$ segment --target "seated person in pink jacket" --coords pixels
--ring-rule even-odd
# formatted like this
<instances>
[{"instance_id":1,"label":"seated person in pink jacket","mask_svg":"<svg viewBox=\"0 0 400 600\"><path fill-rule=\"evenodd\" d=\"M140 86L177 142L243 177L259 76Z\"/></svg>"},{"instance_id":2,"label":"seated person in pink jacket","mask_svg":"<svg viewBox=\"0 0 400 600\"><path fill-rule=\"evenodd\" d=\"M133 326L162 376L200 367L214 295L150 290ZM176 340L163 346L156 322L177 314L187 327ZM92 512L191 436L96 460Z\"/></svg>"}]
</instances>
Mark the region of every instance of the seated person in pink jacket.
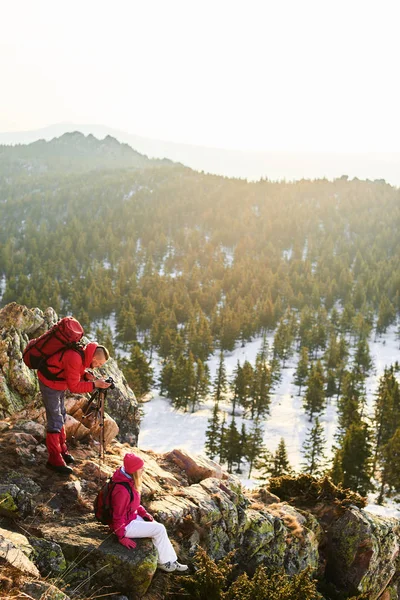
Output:
<instances>
[{"instance_id":1,"label":"seated person in pink jacket","mask_svg":"<svg viewBox=\"0 0 400 600\"><path fill-rule=\"evenodd\" d=\"M158 568L167 572L178 571L182 572L187 570L189 566L177 563L177 556L169 539L165 526L155 521L140 503L144 462L139 456L132 453L125 455L122 467L116 470L112 477L113 482L128 482L132 493L123 485L115 485L111 491L112 520L110 527L118 537L120 543L128 548L134 549L137 544L130 538L141 538L146 537L151 538L158 552Z\"/></svg>"}]
</instances>

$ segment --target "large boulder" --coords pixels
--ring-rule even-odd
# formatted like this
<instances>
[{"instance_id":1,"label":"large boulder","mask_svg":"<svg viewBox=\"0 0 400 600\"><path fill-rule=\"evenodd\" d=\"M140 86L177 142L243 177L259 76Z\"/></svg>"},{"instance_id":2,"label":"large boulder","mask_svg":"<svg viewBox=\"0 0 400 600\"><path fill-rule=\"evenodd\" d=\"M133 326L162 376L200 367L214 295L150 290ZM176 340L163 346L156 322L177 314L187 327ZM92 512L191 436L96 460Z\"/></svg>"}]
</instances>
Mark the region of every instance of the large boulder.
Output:
<instances>
[{"instance_id":1,"label":"large boulder","mask_svg":"<svg viewBox=\"0 0 400 600\"><path fill-rule=\"evenodd\" d=\"M45 324L45 319L43 313L37 309L31 310L25 306L12 302L4 307L0 312L0 329L15 329L21 331L21 333L35 337L33 334L37 331L41 330Z\"/></svg>"},{"instance_id":2,"label":"large boulder","mask_svg":"<svg viewBox=\"0 0 400 600\"><path fill-rule=\"evenodd\" d=\"M180 449L175 449L170 452L165 454L165 458L173 460L187 475L190 483L198 483L203 480L210 477L217 477L221 479L223 471L220 465L214 461L204 456L195 455L184 450Z\"/></svg>"},{"instance_id":3,"label":"large boulder","mask_svg":"<svg viewBox=\"0 0 400 600\"><path fill-rule=\"evenodd\" d=\"M33 559L36 565L39 569L41 575L45 577L51 576L54 577L60 576L65 572L67 565L65 558L59 545L52 541L41 538L31 537L29 540L34 552Z\"/></svg>"},{"instance_id":4,"label":"large boulder","mask_svg":"<svg viewBox=\"0 0 400 600\"><path fill-rule=\"evenodd\" d=\"M400 523L397 519L378 517L358 508L354 507L345 511L341 517L332 525L330 533L329 555L327 569L330 578L338 587L355 594L360 592L367 593L369 600L377 600L391 581L396 572L399 568L398 561L400 546Z\"/></svg>"},{"instance_id":5,"label":"large boulder","mask_svg":"<svg viewBox=\"0 0 400 600\"><path fill-rule=\"evenodd\" d=\"M157 553L150 539L142 539L136 540L138 546L133 550L129 550L119 544L114 534L110 534L107 528L94 522L79 522L65 520L57 526L45 526L41 528L45 538L57 543L61 548L69 564L79 563L89 570L93 582L104 585L105 581L111 589L127 595L130 599L135 600L142 597L148 589L157 567Z\"/></svg>"},{"instance_id":6,"label":"large boulder","mask_svg":"<svg viewBox=\"0 0 400 600\"><path fill-rule=\"evenodd\" d=\"M0 559L5 563L28 575L36 577L40 577L39 571L35 565L30 559L29 556L33 553L33 549L25 536L0 528Z\"/></svg>"}]
</instances>

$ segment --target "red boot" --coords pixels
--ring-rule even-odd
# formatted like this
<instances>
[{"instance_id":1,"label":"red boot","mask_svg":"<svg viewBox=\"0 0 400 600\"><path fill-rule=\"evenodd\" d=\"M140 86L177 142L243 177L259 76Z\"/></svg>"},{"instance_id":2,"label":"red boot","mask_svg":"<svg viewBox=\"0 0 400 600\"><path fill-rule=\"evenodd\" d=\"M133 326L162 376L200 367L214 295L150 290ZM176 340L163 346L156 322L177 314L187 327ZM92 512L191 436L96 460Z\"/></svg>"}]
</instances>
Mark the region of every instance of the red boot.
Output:
<instances>
[{"instance_id":1,"label":"red boot","mask_svg":"<svg viewBox=\"0 0 400 600\"><path fill-rule=\"evenodd\" d=\"M51 433L47 432L46 439L46 444L48 451L48 462L46 463L46 467L61 474L69 475L73 472L71 468L67 466L61 454L60 433L56 432Z\"/></svg>"},{"instance_id":2,"label":"red boot","mask_svg":"<svg viewBox=\"0 0 400 600\"><path fill-rule=\"evenodd\" d=\"M66 442L66 437L65 426L63 426L60 432L60 442L62 458L63 458L66 464L71 464L75 462L73 456L69 453L68 448Z\"/></svg>"}]
</instances>

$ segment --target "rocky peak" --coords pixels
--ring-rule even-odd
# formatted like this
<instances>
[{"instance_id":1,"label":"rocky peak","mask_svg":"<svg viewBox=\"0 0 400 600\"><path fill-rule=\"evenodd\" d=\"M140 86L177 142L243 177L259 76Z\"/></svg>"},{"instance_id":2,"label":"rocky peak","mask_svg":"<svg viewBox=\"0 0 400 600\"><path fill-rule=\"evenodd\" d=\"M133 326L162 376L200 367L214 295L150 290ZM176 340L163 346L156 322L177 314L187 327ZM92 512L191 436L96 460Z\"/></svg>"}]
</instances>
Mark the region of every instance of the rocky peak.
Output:
<instances>
[{"instance_id":1,"label":"rocky peak","mask_svg":"<svg viewBox=\"0 0 400 600\"><path fill-rule=\"evenodd\" d=\"M148 159L145 155L141 154L125 143L121 143L113 137L108 134L102 141L91 134L86 136L78 131L65 133L61 136L48 141L41 139L26 145L6 146L0 146L0 163L7 166L7 173L12 174L22 169L28 169L30 173L55 171L60 172L79 172L102 168L106 169L125 168L139 169L167 164L157 159Z\"/></svg>"}]
</instances>

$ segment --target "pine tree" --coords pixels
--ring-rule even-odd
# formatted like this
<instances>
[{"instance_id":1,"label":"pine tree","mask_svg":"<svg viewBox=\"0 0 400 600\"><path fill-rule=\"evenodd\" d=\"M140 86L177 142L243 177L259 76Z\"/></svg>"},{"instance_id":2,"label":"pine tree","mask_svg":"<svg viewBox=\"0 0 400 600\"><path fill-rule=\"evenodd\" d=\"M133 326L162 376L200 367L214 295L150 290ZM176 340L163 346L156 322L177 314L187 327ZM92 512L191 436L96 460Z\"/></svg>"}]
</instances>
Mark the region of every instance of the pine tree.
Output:
<instances>
[{"instance_id":1,"label":"pine tree","mask_svg":"<svg viewBox=\"0 0 400 600\"><path fill-rule=\"evenodd\" d=\"M303 403L306 412L309 416L309 421L312 422L313 416L314 414L319 413L323 410L325 402L324 385L324 379L321 361L312 364L306 383L307 387Z\"/></svg>"},{"instance_id":2,"label":"pine tree","mask_svg":"<svg viewBox=\"0 0 400 600\"><path fill-rule=\"evenodd\" d=\"M153 370L145 355L138 344L135 344L132 348L129 361L120 361L123 370L128 383L139 400L141 399L150 391L153 384Z\"/></svg>"},{"instance_id":3,"label":"pine tree","mask_svg":"<svg viewBox=\"0 0 400 600\"><path fill-rule=\"evenodd\" d=\"M389 368L385 368L384 372L380 379L376 397L374 414L375 436L375 444L373 466L374 472L375 470L378 458L383 448L393 436L400 425L400 387L395 374L395 366L392 364Z\"/></svg>"},{"instance_id":4,"label":"pine tree","mask_svg":"<svg viewBox=\"0 0 400 600\"><path fill-rule=\"evenodd\" d=\"M232 403L232 416L235 416L236 406L240 398L243 393L243 372L238 359L237 364L235 370L234 368L232 379L230 385L232 393L231 399Z\"/></svg>"},{"instance_id":5,"label":"pine tree","mask_svg":"<svg viewBox=\"0 0 400 600\"><path fill-rule=\"evenodd\" d=\"M260 472L260 476L257 478L263 481L269 479L274 468L274 456L272 452L267 448L263 448L255 462L255 466Z\"/></svg>"},{"instance_id":6,"label":"pine tree","mask_svg":"<svg viewBox=\"0 0 400 600\"><path fill-rule=\"evenodd\" d=\"M251 419L262 417L269 414L271 378L271 373L263 354L262 350L257 356L253 379L251 397L252 395L251 408Z\"/></svg>"},{"instance_id":7,"label":"pine tree","mask_svg":"<svg viewBox=\"0 0 400 600\"><path fill-rule=\"evenodd\" d=\"M295 385L299 386L299 391L298 395L300 396L302 387L306 381L308 375L309 363L308 348L304 346L301 349L300 357L297 366L294 381Z\"/></svg>"},{"instance_id":8,"label":"pine tree","mask_svg":"<svg viewBox=\"0 0 400 600\"><path fill-rule=\"evenodd\" d=\"M208 426L206 430L206 436L205 449L206 455L213 459L220 453L221 447L221 431L220 422L218 402L214 404L212 417L208 421Z\"/></svg>"},{"instance_id":9,"label":"pine tree","mask_svg":"<svg viewBox=\"0 0 400 600\"><path fill-rule=\"evenodd\" d=\"M250 362L246 360L243 365L241 372L240 385L238 388L238 397L239 403L247 414L251 408L253 404L253 399L252 395L253 393L254 371L253 367Z\"/></svg>"},{"instance_id":10,"label":"pine tree","mask_svg":"<svg viewBox=\"0 0 400 600\"><path fill-rule=\"evenodd\" d=\"M387 328L395 321L396 317L396 312L392 304L385 294L383 296L380 303L377 321L376 328L376 333L379 335L386 332Z\"/></svg>"},{"instance_id":11,"label":"pine tree","mask_svg":"<svg viewBox=\"0 0 400 600\"><path fill-rule=\"evenodd\" d=\"M245 456L249 463L249 470L248 477L250 478L254 463L258 456L262 453L263 449L263 439L264 431L258 419L253 424L251 430L247 434L246 446L245 451Z\"/></svg>"},{"instance_id":12,"label":"pine tree","mask_svg":"<svg viewBox=\"0 0 400 600\"><path fill-rule=\"evenodd\" d=\"M226 444L226 413L224 410L223 415L220 431L220 443L219 462L221 463L225 461L225 450L227 445Z\"/></svg>"},{"instance_id":13,"label":"pine tree","mask_svg":"<svg viewBox=\"0 0 400 600\"><path fill-rule=\"evenodd\" d=\"M111 329L109 325L104 325L101 327L96 328L95 338L99 344L105 346L108 350L111 356L115 356L115 350L114 346L112 333Z\"/></svg>"},{"instance_id":14,"label":"pine tree","mask_svg":"<svg viewBox=\"0 0 400 600\"><path fill-rule=\"evenodd\" d=\"M383 448L380 454L380 477L381 483L380 492L378 500L378 504L382 503L384 494L385 486L389 486L389 491L393 490L396 492L400 492L400 428L397 428L394 434Z\"/></svg>"},{"instance_id":15,"label":"pine tree","mask_svg":"<svg viewBox=\"0 0 400 600\"><path fill-rule=\"evenodd\" d=\"M158 353L161 358L166 359L172 355L174 346L174 341L176 336L176 332L168 328L166 328L163 332L160 339L158 349Z\"/></svg>"},{"instance_id":16,"label":"pine tree","mask_svg":"<svg viewBox=\"0 0 400 600\"><path fill-rule=\"evenodd\" d=\"M285 368L285 364L292 354L292 349L293 337L290 326L283 319L279 324L274 337L274 357L280 359L283 364L283 368Z\"/></svg>"},{"instance_id":17,"label":"pine tree","mask_svg":"<svg viewBox=\"0 0 400 600\"><path fill-rule=\"evenodd\" d=\"M340 353L340 348L339 341L336 335L332 334L330 337L329 344L324 356L324 360L326 368L332 370L336 370L339 366L341 362Z\"/></svg>"},{"instance_id":18,"label":"pine tree","mask_svg":"<svg viewBox=\"0 0 400 600\"><path fill-rule=\"evenodd\" d=\"M302 471L311 475L319 477L323 475L326 459L324 452L326 441L324 437L324 429L317 416L314 424L307 434L307 437L303 445L303 452L305 461L303 465Z\"/></svg>"},{"instance_id":19,"label":"pine tree","mask_svg":"<svg viewBox=\"0 0 400 600\"><path fill-rule=\"evenodd\" d=\"M372 368L373 364L369 350L369 346L367 340L363 337L361 337L357 345L357 346L354 358L354 364L358 371L365 377L366 377Z\"/></svg>"},{"instance_id":20,"label":"pine tree","mask_svg":"<svg viewBox=\"0 0 400 600\"><path fill-rule=\"evenodd\" d=\"M169 396L169 392L171 384L172 377L175 370L174 362L171 360L166 362L163 367L160 374L159 379L160 395L164 396L165 394Z\"/></svg>"},{"instance_id":21,"label":"pine tree","mask_svg":"<svg viewBox=\"0 0 400 600\"><path fill-rule=\"evenodd\" d=\"M326 348L327 337L327 333L328 321L327 314L325 308L321 307L318 311L317 314L315 327L313 328L312 335L312 344L316 357L319 350Z\"/></svg>"},{"instance_id":22,"label":"pine tree","mask_svg":"<svg viewBox=\"0 0 400 600\"><path fill-rule=\"evenodd\" d=\"M338 310L335 308L333 308L330 314L330 320L332 325L337 332L339 330L340 320L340 316Z\"/></svg>"},{"instance_id":23,"label":"pine tree","mask_svg":"<svg viewBox=\"0 0 400 600\"><path fill-rule=\"evenodd\" d=\"M205 400L209 392L210 382L210 378L208 365L203 363L200 359L197 359L195 366L195 382L191 399L192 411L194 413L195 408L201 401Z\"/></svg>"},{"instance_id":24,"label":"pine tree","mask_svg":"<svg viewBox=\"0 0 400 600\"><path fill-rule=\"evenodd\" d=\"M336 382L336 371L332 370L333 369L328 369L326 376L326 385L325 394L327 398L332 398L338 392L338 388Z\"/></svg>"},{"instance_id":25,"label":"pine tree","mask_svg":"<svg viewBox=\"0 0 400 600\"><path fill-rule=\"evenodd\" d=\"M247 440L247 434L245 426L243 422L242 425L240 434L239 451L237 461L237 468L236 473L241 474L242 472L241 467L241 463L242 459L245 455Z\"/></svg>"},{"instance_id":26,"label":"pine tree","mask_svg":"<svg viewBox=\"0 0 400 600\"><path fill-rule=\"evenodd\" d=\"M306 347L311 350L313 344L312 337L312 332L314 325L315 321L313 313L308 306L301 311L299 329L298 333L299 337L299 347Z\"/></svg>"},{"instance_id":27,"label":"pine tree","mask_svg":"<svg viewBox=\"0 0 400 600\"><path fill-rule=\"evenodd\" d=\"M223 441L223 455L224 459L227 464L228 473L232 473L233 465L235 462L240 468L241 450L241 436L236 426L236 422L233 416L230 425L226 430L225 435Z\"/></svg>"},{"instance_id":28,"label":"pine tree","mask_svg":"<svg viewBox=\"0 0 400 600\"><path fill-rule=\"evenodd\" d=\"M225 366L224 361L224 355L221 349L219 364L213 384L213 396L214 400L218 403L222 399L224 394L226 394L227 390L227 379Z\"/></svg>"},{"instance_id":29,"label":"pine tree","mask_svg":"<svg viewBox=\"0 0 400 600\"><path fill-rule=\"evenodd\" d=\"M221 323L220 338L220 342L221 350L233 351L236 342L240 337L240 322L238 316L230 309L224 307Z\"/></svg>"},{"instance_id":30,"label":"pine tree","mask_svg":"<svg viewBox=\"0 0 400 600\"><path fill-rule=\"evenodd\" d=\"M213 340L209 322L204 314L198 306L198 318L192 316L187 327L188 348L196 358L200 358L203 362L207 360L212 352L213 348Z\"/></svg>"},{"instance_id":31,"label":"pine tree","mask_svg":"<svg viewBox=\"0 0 400 600\"><path fill-rule=\"evenodd\" d=\"M351 331L353 319L355 315L355 310L352 304L349 302L345 304L341 317L340 322L340 328L343 333L347 333Z\"/></svg>"},{"instance_id":32,"label":"pine tree","mask_svg":"<svg viewBox=\"0 0 400 600\"><path fill-rule=\"evenodd\" d=\"M195 362L194 355L190 351L186 358L185 373L185 394L186 398L185 407L185 411L191 406L193 413L198 401L198 394L197 396L199 382L197 378L197 370L198 366Z\"/></svg>"},{"instance_id":33,"label":"pine tree","mask_svg":"<svg viewBox=\"0 0 400 600\"><path fill-rule=\"evenodd\" d=\"M358 424L362 417L363 407L365 400L363 385L363 379L361 379L358 373L346 371L343 378L343 394L338 400L337 406L338 410L338 423L337 432L335 436L338 443L341 444L344 437L347 431L352 424Z\"/></svg>"},{"instance_id":34,"label":"pine tree","mask_svg":"<svg viewBox=\"0 0 400 600\"><path fill-rule=\"evenodd\" d=\"M286 446L284 438L281 438L276 451L274 455L273 464L273 468L271 472L271 476L274 477L285 475L293 473L293 470L290 464L288 459Z\"/></svg>"},{"instance_id":35,"label":"pine tree","mask_svg":"<svg viewBox=\"0 0 400 600\"><path fill-rule=\"evenodd\" d=\"M121 341L126 342L134 342L137 338L137 328L136 323L135 312L132 306L129 301L126 301L117 316L117 323L118 337Z\"/></svg>"},{"instance_id":36,"label":"pine tree","mask_svg":"<svg viewBox=\"0 0 400 600\"><path fill-rule=\"evenodd\" d=\"M372 488L371 481L371 459L372 453L370 441L370 435L368 427L365 423L360 422L359 424L351 424L344 438L342 448L342 456L341 460L343 472L343 486L364 495Z\"/></svg>"},{"instance_id":37,"label":"pine tree","mask_svg":"<svg viewBox=\"0 0 400 600\"><path fill-rule=\"evenodd\" d=\"M187 411L193 391L195 379L192 357L185 357L182 353L178 358L171 379L168 394L175 408Z\"/></svg>"},{"instance_id":38,"label":"pine tree","mask_svg":"<svg viewBox=\"0 0 400 600\"><path fill-rule=\"evenodd\" d=\"M342 453L337 447L333 458L332 467L329 474L332 479L333 483L336 485L342 484L344 476L342 465Z\"/></svg>"}]
</instances>

